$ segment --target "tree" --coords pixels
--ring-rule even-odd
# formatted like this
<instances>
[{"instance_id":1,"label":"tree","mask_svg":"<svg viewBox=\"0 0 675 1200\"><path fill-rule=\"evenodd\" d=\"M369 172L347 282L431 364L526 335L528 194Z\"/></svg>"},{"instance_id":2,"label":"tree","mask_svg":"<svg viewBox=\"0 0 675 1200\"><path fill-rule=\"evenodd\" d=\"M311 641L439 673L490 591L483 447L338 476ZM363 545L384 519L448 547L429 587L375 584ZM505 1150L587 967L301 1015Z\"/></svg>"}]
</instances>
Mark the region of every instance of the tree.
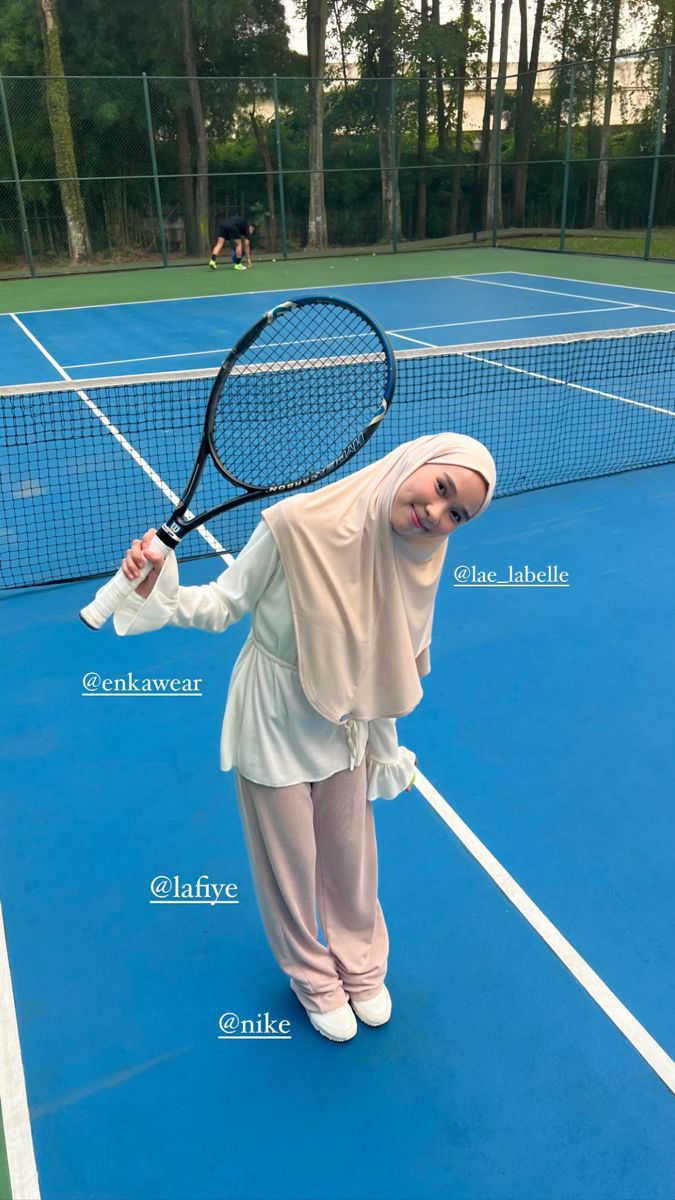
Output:
<instances>
[{"instance_id":1,"label":"tree","mask_svg":"<svg viewBox=\"0 0 675 1200\"><path fill-rule=\"evenodd\" d=\"M532 135L532 121L533 101L537 75L545 0L537 0L534 18L531 49L528 64L527 51L527 7L526 0L520 0L521 14L521 46L516 101L514 146L515 170L513 210L513 225L523 225L525 218L525 205L530 148Z\"/></svg>"},{"instance_id":2,"label":"tree","mask_svg":"<svg viewBox=\"0 0 675 1200\"><path fill-rule=\"evenodd\" d=\"M183 51L197 145L196 215L197 239L200 253L206 253L209 247L208 162L208 146L195 51L190 0L182 0Z\"/></svg>"},{"instance_id":3,"label":"tree","mask_svg":"<svg viewBox=\"0 0 675 1200\"><path fill-rule=\"evenodd\" d=\"M506 76L508 61L508 35L512 0L502 0L500 44L500 55L490 141L487 211L488 224L492 222L495 209L495 198L497 206L497 223L501 226L501 163L497 161L497 153L501 157L501 127Z\"/></svg>"},{"instance_id":4,"label":"tree","mask_svg":"<svg viewBox=\"0 0 675 1200\"><path fill-rule=\"evenodd\" d=\"M274 172L271 155L265 129L261 126L254 104L249 114L251 125L265 169L269 223L269 249L278 250L278 235L276 213L274 181Z\"/></svg>"},{"instance_id":5,"label":"tree","mask_svg":"<svg viewBox=\"0 0 675 1200\"><path fill-rule=\"evenodd\" d=\"M188 256L197 257L203 252L203 246L198 226L193 183L193 169L190 132L188 120L188 107L180 101L180 97L174 97L173 109L176 123L176 141L180 172L185 236L185 248Z\"/></svg>"},{"instance_id":6,"label":"tree","mask_svg":"<svg viewBox=\"0 0 675 1200\"><path fill-rule=\"evenodd\" d=\"M327 221L325 202L323 143L323 108L326 30L328 13L326 0L307 0L307 41L309 65L309 165L310 179L307 249L324 249L328 244Z\"/></svg>"},{"instance_id":7,"label":"tree","mask_svg":"<svg viewBox=\"0 0 675 1200\"><path fill-rule=\"evenodd\" d=\"M556 146L560 144L560 128L562 107L565 102L569 86L569 62L576 62L575 97L575 118L578 124L586 127L586 158L588 162L585 180L585 200L582 206L580 201L576 221L581 226L588 225L592 219L596 177L593 165L597 158L597 113L598 97L605 75L610 51L613 7L615 0L551 0L548 19L548 36L560 56L564 50L568 62L559 64L554 77L554 106L556 113Z\"/></svg>"},{"instance_id":8,"label":"tree","mask_svg":"<svg viewBox=\"0 0 675 1200\"><path fill-rule=\"evenodd\" d=\"M489 141L492 107L492 63L494 51L496 20L496 0L490 0L488 41L487 50L487 72L485 80L485 99L482 126L481 141L482 156L489 155ZM488 219L488 213L483 213L481 224L485 225Z\"/></svg>"},{"instance_id":9,"label":"tree","mask_svg":"<svg viewBox=\"0 0 675 1200\"><path fill-rule=\"evenodd\" d=\"M381 203L381 240L390 240L392 236L392 213L396 212L396 231L400 234L400 197L397 182L398 163L393 148L395 129L392 119L392 103L394 79L401 71L403 48L411 45L409 22L399 0L381 0L373 6L366 0L355 0L353 8L355 15L346 33L349 43L357 49L362 78L362 92L368 99L371 125L377 136L380 177Z\"/></svg>"},{"instance_id":10,"label":"tree","mask_svg":"<svg viewBox=\"0 0 675 1200\"><path fill-rule=\"evenodd\" d=\"M346 42L343 30L343 18L341 0L330 0L330 11L335 27L335 33L339 50L345 102L345 128L349 133L349 107L347 98L349 87L349 82L347 66L347 57Z\"/></svg>"},{"instance_id":11,"label":"tree","mask_svg":"<svg viewBox=\"0 0 675 1200\"><path fill-rule=\"evenodd\" d=\"M447 152L447 135L444 88L443 81L443 61L438 42L434 57L437 121L438 151L440 156L444 157ZM431 24L433 29L439 31L441 26L440 19L440 5L439 0L432 0L431 11Z\"/></svg>"},{"instance_id":12,"label":"tree","mask_svg":"<svg viewBox=\"0 0 675 1200\"><path fill-rule=\"evenodd\" d=\"M671 0L660 0L664 30L664 44L671 44L665 122L665 129L662 150L665 160L660 178L659 197L659 211L662 215L662 221L667 221L666 213L672 221L672 214L675 209L675 3Z\"/></svg>"},{"instance_id":13,"label":"tree","mask_svg":"<svg viewBox=\"0 0 675 1200\"><path fill-rule=\"evenodd\" d=\"M621 0L613 0L611 41L606 83L605 100L600 146L595 205L595 228L607 228L606 196L607 192L609 136L613 95L615 63L621 12Z\"/></svg>"},{"instance_id":14,"label":"tree","mask_svg":"<svg viewBox=\"0 0 675 1200\"><path fill-rule=\"evenodd\" d=\"M571 0L554 0L553 8L549 7L549 17L557 16L560 21L558 28L552 34L551 39L557 47L560 61L561 69L554 69L552 81L552 106L554 114L555 134L554 148L557 154L560 148L563 106L565 102L565 88L569 86L569 78L566 67L567 61L574 59L569 53L571 10Z\"/></svg>"},{"instance_id":15,"label":"tree","mask_svg":"<svg viewBox=\"0 0 675 1200\"><path fill-rule=\"evenodd\" d=\"M454 235L457 231L457 224L460 184L460 169L461 161L465 89L468 60L469 37L472 20L472 0L463 0L461 24L462 47L457 62L457 110L454 152L455 167L453 173L450 214L450 232Z\"/></svg>"},{"instance_id":16,"label":"tree","mask_svg":"<svg viewBox=\"0 0 675 1200\"><path fill-rule=\"evenodd\" d=\"M420 45L417 138L418 179L417 230L417 238L423 240L426 235L427 197L427 181L425 168L427 155L427 120L428 106L427 101L428 75L426 49L426 41L428 29L428 0L421 0L420 9Z\"/></svg>"},{"instance_id":17,"label":"tree","mask_svg":"<svg viewBox=\"0 0 675 1200\"><path fill-rule=\"evenodd\" d=\"M69 105L68 87L62 62L59 28L54 0L38 0L44 54L46 97L62 204L66 221L70 260L74 265L90 255L91 250L85 210L77 170Z\"/></svg>"},{"instance_id":18,"label":"tree","mask_svg":"<svg viewBox=\"0 0 675 1200\"><path fill-rule=\"evenodd\" d=\"M305 60L288 50L288 32L281 0L218 0L189 0L187 15L180 4L181 22L175 23L176 0L155 0L154 16L146 43L146 68L150 73L151 95L160 115L158 145L163 205L168 215L182 210L188 254L203 254L209 243L210 226L215 210L229 215L252 208L251 193L262 209L269 209L252 175L241 188L234 175L247 145L260 151L248 114L262 102L271 103L271 74L299 73L305 69ZM250 171L267 167L250 162ZM128 5L138 0L121 0Z\"/></svg>"},{"instance_id":19,"label":"tree","mask_svg":"<svg viewBox=\"0 0 675 1200\"><path fill-rule=\"evenodd\" d=\"M398 165L393 156L393 118L391 100L393 79L396 72L396 51L397 15L397 11L396 0L382 0L380 8L380 34L377 93L377 120L382 197L383 235L386 240L391 239L393 231L392 210L396 211L397 233L400 233L400 199L395 184L395 173Z\"/></svg>"}]
</instances>

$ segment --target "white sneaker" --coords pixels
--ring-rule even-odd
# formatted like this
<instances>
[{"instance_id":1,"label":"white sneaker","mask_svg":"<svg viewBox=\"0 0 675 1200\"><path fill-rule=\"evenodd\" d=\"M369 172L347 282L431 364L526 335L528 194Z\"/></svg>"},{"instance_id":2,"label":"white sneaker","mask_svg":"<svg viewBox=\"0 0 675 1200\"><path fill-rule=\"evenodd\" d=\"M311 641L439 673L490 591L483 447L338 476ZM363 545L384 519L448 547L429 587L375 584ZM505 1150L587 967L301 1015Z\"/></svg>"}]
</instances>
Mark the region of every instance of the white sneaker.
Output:
<instances>
[{"instance_id":1,"label":"white sneaker","mask_svg":"<svg viewBox=\"0 0 675 1200\"><path fill-rule=\"evenodd\" d=\"M351 999L351 1005L359 1019L369 1026L378 1026L387 1022L391 1016L392 1006L391 997L387 988L383 985L382 990L373 998L366 1000Z\"/></svg>"},{"instance_id":2,"label":"white sneaker","mask_svg":"<svg viewBox=\"0 0 675 1200\"><path fill-rule=\"evenodd\" d=\"M356 1035L358 1027L349 1003L345 1003L337 1009L326 1013L318 1013L307 1010L310 1021L314 1028L324 1036L333 1041L340 1042L349 1040Z\"/></svg>"}]
</instances>

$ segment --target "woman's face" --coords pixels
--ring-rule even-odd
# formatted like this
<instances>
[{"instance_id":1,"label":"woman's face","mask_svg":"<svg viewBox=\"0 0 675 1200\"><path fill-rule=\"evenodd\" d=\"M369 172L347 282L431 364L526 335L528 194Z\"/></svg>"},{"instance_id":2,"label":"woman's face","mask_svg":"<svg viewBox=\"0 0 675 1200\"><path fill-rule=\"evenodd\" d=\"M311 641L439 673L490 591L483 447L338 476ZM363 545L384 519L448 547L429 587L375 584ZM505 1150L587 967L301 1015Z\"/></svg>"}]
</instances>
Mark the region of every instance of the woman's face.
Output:
<instances>
[{"instance_id":1,"label":"woman's face","mask_svg":"<svg viewBox=\"0 0 675 1200\"><path fill-rule=\"evenodd\" d=\"M395 531L403 537L417 538L446 536L478 513L487 493L487 483L479 473L471 469L455 465L425 464L406 478L397 491L391 509L391 524Z\"/></svg>"}]
</instances>

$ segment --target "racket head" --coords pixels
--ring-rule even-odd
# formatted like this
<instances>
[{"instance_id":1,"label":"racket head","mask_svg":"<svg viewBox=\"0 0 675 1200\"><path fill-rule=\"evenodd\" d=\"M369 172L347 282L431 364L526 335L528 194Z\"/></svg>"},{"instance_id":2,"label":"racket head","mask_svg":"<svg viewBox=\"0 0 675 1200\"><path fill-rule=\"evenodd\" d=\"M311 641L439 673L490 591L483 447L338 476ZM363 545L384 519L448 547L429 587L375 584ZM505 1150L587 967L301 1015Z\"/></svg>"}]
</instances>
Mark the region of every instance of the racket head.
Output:
<instances>
[{"instance_id":1,"label":"racket head","mask_svg":"<svg viewBox=\"0 0 675 1200\"><path fill-rule=\"evenodd\" d=\"M375 431L391 406L396 382L396 363L389 341L377 322L359 306L349 301L326 295L314 295L287 300L271 310L240 339L229 353L213 385L204 422L210 455L219 471L235 486L274 495L305 487L334 472L360 450Z\"/></svg>"}]
</instances>

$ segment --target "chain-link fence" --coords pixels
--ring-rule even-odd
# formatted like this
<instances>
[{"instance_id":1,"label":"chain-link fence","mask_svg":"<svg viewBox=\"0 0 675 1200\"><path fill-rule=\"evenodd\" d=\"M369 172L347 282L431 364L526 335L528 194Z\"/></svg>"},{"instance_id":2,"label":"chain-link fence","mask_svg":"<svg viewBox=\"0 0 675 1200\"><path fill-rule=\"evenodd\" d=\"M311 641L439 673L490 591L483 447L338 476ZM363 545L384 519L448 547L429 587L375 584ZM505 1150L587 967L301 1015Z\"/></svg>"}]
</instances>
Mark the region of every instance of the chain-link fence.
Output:
<instances>
[{"instance_id":1,"label":"chain-link fence","mask_svg":"<svg viewBox=\"0 0 675 1200\"><path fill-rule=\"evenodd\" d=\"M675 258L675 55L666 47L612 60L543 66L537 71L461 80L406 76L370 79L341 75L321 81L299 78L74 77L6 77L0 80L0 270L4 275L203 262L223 218L241 214L256 223L255 253L277 257L302 251L395 250L473 243Z\"/></svg>"}]
</instances>

